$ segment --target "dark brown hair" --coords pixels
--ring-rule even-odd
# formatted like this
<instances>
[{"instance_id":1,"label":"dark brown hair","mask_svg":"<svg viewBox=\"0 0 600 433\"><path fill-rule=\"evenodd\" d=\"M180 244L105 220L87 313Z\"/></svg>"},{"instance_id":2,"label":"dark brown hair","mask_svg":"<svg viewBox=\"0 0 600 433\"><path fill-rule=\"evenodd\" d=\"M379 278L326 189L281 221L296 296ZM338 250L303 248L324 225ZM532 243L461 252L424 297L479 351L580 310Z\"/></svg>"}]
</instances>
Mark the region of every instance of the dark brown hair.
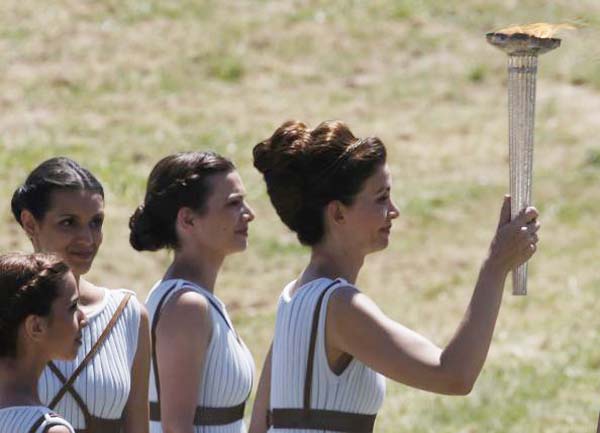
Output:
<instances>
[{"instance_id":1,"label":"dark brown hair","mask_svg":"<svg viewBox=\"0 0 600 433\"><path fill-rule=\"evenodd\" d=\"M209 187L208 178L214 174L225 173L235 170L233 163L229 160L213 152L184 152L171 155L164 158L157 163L151 172L148 180L144 202L138 207L130 219L130 242L133 248L139 251L155 251L162 248L177 248L178 242L175 227L176 216L180 208L188 207L201 213L211 191Z\"/></svg>"},{"instance_id":2,"label":"dark brown hair","mask_svg":"<svg viewBox=\"0 0 600 433\"><path fill-rule=\"evenodd\" d=\"M38 253L32 254L13 253L0 256L0 357L16 357L18 331L20 324L30 315L46 316L50 313L52 304L59 295L59 288L63 277L69 270L68 266L57 257L52 255Z\"/></svg>"},{"instance_id":3,"label":"dark brown hair","mask_svg":"<svg viewBox=\"0 0 600 433\"><path fill-rule=\"evenodd\" d=\"M276 130L271 137L257 144L253 149L254 165L264 176L269 196L274 207L281 219L292 231L296 232L300 243L307 245L316 245L322 238L324 234L323 209L332 200L338 200L347 205L351 204L364 183L386 159L386 151L382 142L376 137L357 139L342 121L325 121L311 131L304 123L297 121L287 121Z\"/></svg>"},{"instance_id":4,"label":"dark brown hair","mask_svg":"<svg viewBox=\"0 0 600 433\"><path fill-rule=\"evenodd\" d=\"M21 226L21 214L22 210L29 210L37 220L42 220L50 206L51 193L56 190L87 190L98 192L104 199L104 192L101 184L94 175L74 161L65 157L56 157L44 161L31 172L22 186L15 190L11 202L12 213Z\"/></svg>"}]
</instances>

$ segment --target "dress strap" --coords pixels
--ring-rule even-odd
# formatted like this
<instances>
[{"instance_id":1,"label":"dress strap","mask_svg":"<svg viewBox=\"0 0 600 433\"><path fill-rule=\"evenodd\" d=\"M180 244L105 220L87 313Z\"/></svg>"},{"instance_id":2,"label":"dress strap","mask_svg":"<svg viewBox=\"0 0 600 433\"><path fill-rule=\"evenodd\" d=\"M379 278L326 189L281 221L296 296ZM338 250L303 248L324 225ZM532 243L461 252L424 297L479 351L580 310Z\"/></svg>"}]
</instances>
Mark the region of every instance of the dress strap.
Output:
<instances>
[{"instance_id":1,"label":"dress strap","mask_svg":"<svg viewBox=\"0 0 600 433\"><path fill-rule=\"evenodd\" d=\"M313 314L308 355L307 359L303 401L303 408L274 408L267 413L267 425L276 429L298 429L327 430L351 433L372 433L376 415L371 415L329 410L311 409L312 384L317 334L320 314L324 296L341 281L337 278L325 288L319 296Z\"/></svg>"},{"instance_id":2,"label":"dress strap","mask_svg":"<svg viewBox=\"0 0 600 433\"><path fill-rule=\"evenodd\" d=\"M66 392L70 392L81 407L83 403L82 411L86 405L73 387L74 382L96 354L105 341L117 322L132 295L130 294L126 294L120 303L112 317L100 336L83 360L68 379L62 374L56 374L61 372L51 360L48 365L48 366L59 379L63 383L62 387L47 407L53 410ZM84 414L89 412L86 407Z\"/></svg>"}]
</instances>

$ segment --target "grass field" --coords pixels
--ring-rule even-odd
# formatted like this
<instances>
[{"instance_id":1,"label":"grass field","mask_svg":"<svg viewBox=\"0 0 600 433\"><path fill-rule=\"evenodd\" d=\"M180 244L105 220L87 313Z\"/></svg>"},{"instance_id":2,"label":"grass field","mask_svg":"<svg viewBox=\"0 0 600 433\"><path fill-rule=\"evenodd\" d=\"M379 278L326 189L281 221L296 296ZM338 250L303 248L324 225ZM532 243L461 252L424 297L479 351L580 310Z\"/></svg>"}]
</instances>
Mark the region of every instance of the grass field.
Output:
<instances>
[{"instance_id":1,"label":"grass field","mask_svg":"<svg viewBox=\"0 0 600 433\"><path fill-rule=\"evenodd\" d=\"M391 316L443 346L459 323L493 231L508 177L505 55L485 43L484 33L511 24L542 21L575 23L580 30L564 34L563 47L539 59L534 195L543 225L539 250L530 266L529 296L511 297L509 284L486 366L471 395L466 398L437 396L389 382L385 403L377 422L377 432L545 433L593 432L600 407L600 316L597 311L600 283L598 267L600 228L600 144L597 137L600 112L600 3L596 0L464 0L459 3L439 0L323 1L2 0L0 18L0 251L30 248L9 212L10 195L29 170L50 155L72 156L99 176L107 190L105 241L88 279L112 287L130 287L143 297L169 261L168 253L140 254L129 248L127 220L143 196L145 180L154 162L171 151L213 149L235 159L258 217L252 227L249 251L228 259L216 293L227 302L238 327L260 366L271 337L277 296L285 283L296 276L306 262L307 252L281 224L266 197L263 183L251 164L251 148L283 121L294 117L314 126L323 119L344 119L358 136L377 135L387 144L394 181L393 196L401 211L388 250L369 257L358 284Z\"/></svg>"}]
</instances>

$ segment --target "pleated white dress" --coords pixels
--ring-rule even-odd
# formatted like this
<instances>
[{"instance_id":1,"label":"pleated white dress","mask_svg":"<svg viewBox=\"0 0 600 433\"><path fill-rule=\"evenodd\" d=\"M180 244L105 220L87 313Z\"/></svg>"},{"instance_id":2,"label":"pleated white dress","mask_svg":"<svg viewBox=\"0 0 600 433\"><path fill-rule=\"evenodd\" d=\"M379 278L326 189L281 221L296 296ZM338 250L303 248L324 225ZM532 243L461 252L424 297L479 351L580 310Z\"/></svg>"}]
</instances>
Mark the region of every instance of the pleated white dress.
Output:
<instances>
[{"instance_id":1,"label":"pleated white dress","mask_svg":"<svg viewBox=\"0 0 600 433\"><path fill-rule=\"evenodd\" d=\"M306 373L313 317L319 298L326 289L319 312L314 357L310 408L370 415L376 414L382 405L386 387L384 377L354 358L339 376L329 368L325 346L325 327L328 302L332 294L337 288L351 285L342 279L334 280L326 278L319 278L299 287L292 296L290 292L295 284L294 280L285 287L279 299L272 353L270 404L270 409L285 408L302 408L303 404ZM315 433L316 430L272 428L268 431L279 433Z\"/></svg>"},{"instance_id":2,"label":"pleated white dress","mask_svg":"<svg viewBox=\"0 0 600 433\"><path fill-rule=\"evenodd\" d=\"M196 405L200 407L212 407L219 408L236 406L246 401L251 391L255 366L251 353L243 342L238 338L223 302L210 292L199 286L189 281L181 279L170 279L158 282L151 290L146 301L151 323L153 323L155 314L160 301L164 296L163 309L171 297L182 290L193 291L207 298L209 302L212 324L212 333L205 359ZM195 433L246 433L246 427L243 419L235 422L223 425L201 426L194 426ZM158 401L153 366L150 376L149 398L152 403ZM162 433L162 428L160 422L150 421L150 433Z\"/></svg>"},{"instance_id":3,"label":"pleated white dress","mask_svg":"<svg viewBox=\"0 0 600 433\"><path fill-rule=\"evenodd\" d=\"M133 363L137 349L140 319L140 303L132 296L106 340L85 369L76 379L74 387L83 400L92 416L108 420L120 419L128 399L131 386L131 374ZM75 359L71 361L54 361L54 363L65 377L69 378L100 336L125 296L134 293L126 290L105 290L105 294L102 302L96 310L87 315L87 325L82 331L82 344ZM64 417L75 429L80 430L86 427L83 412L73 397L68 391L52 410ZM49 404L62 387L62 381L47 367L40 378L38 385L39 397L43 404Z\"/></svg>"},{"instance_id":4,"label":"pleated white dress","mask_svg":"<svg viewBox=\"0 0 600 433\"><path fill-rule=\"evenodd\" d=\"M73 427L65 420L46 407L42 406L14 406L0 409L0 433L43 433L53 426L60 425L67 427L71 433L74 433Z\"/></svg>"}]
</instances>

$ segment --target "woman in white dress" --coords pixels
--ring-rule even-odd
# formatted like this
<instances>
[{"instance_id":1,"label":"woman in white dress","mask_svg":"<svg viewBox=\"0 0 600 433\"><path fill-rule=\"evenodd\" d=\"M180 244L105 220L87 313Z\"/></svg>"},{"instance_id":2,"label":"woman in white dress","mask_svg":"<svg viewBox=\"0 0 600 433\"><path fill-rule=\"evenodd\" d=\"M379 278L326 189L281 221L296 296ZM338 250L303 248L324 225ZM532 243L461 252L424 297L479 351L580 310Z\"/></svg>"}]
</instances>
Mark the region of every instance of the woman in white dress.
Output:
<instances>
[{"instance_id":1,"label":"woman in white dress","mask_svg":"<svg viewBox=\"0 0 600 433\"><path fill-rule=\"evenodd\" d=\"M0 256L0 433L73 433L73 428L67 421L55 414L40 402L37 391L37 385L40 374L51 359L71 360L75 357L81 344L81 332L85 324L85 316L78 307L78 292L75 280L67 265L54 256L41 254L28 255L14 253Z\"/></svg>"},{"instance_id":2,"label":"woman in white dress","mask_svg":"<svg viewBox=\"0 0 600 433\"><path fill-rule=\"evenodd\" d=\"M149 327L147 313L130 290L110 290L87 281L83 277L89 270L101 244L104 215L104 194L102 186L90 172L72 160L60 157L46 160L31 172L22 186L15 191L11 203L14 216L30 239L35 251L56 253L68 264L74 275L79 289L81 306L88 319L88 325L83 332L82 344L74 360L51 362L42 374L39 383L39 392L42 402L66 418L79 433L143 433L148 431L148 406L147 402L150 349Z\"/></svg>"},{"instance_id":3,"label":"woman in white dress","mask_svg":"<svg viewBox=\"0 0 600 433\"><path fill-rule=\"evenodd\" d=\"M250 352L236 333L224 305L215 294L216 278L227 255L245 250L247 244L248 226L255 216L245 201L245 191L241 180L231 161L211 152L187 152L167 156L156 164L149 177L145 198L130 220L132 246L139 251L173 250L173 260L161 280L152 288L146 302L150 316L153 351L150 384L150 405L151 433L244 433L246 429L243 421L244 407L252 387L254 364Z\"/></svg>"},{"instance_id":4,"label":"woman in white dress","mask_svg":"<svg viewBox=\"0 0 600 433\"><path fill-rule=\"evenodd\" d=\"M485 360L500 306L506 274L513 268L529 259L536 249L538 227L536 209L528 208L510 222L510 198L505 198L498 227L484 261L469 305L462 321L448 345L443 350L425 338L390 319L354 284L367 254L386 248L393 220L400 215L391 198L391 175L386 163L386 149L377 137L357 139L344 123L337 121L325 122L312 131L302 123L290 121L280 126L271 137L254 147L254 165L264 176L271 201L283 222L296 233L301 243L311 248L310 262L298 279L285 287L279 301L274 339L261 376L250 429L251 433L264 432L269 428L277 432L309 432L313 430L365 433L372 431L376 414L381 405L385 389L384 376L413 387L444 394L469 394Z\"/></svg>"}]
</instances>

